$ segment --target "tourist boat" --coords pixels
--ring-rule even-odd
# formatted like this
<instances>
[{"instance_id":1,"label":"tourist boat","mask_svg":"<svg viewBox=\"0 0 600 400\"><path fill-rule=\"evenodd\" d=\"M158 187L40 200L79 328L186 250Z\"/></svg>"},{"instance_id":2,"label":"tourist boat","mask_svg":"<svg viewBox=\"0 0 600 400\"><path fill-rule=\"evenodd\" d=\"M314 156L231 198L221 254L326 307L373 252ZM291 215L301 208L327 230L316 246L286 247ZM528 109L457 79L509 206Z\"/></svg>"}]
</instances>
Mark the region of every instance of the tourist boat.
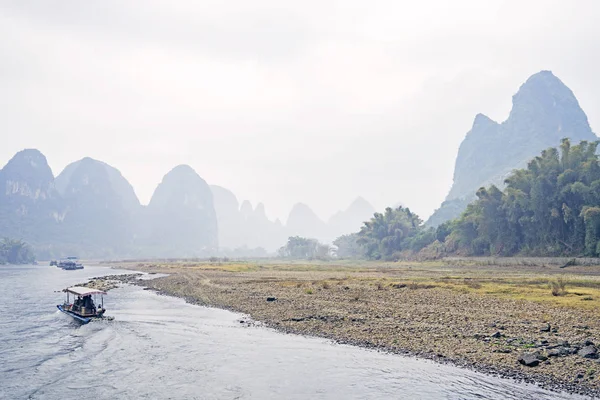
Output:
<instances>
[{"instance_id":1,"label":"tourist boat","mask_svg":"<svg viewBox=\"0 0 600 400\"><path fill-rule=\"evenodd\" d=\"M69 257L65 258L67 259L62 259L57 263L57 267L61 268L65 270L73 270L82 269L84 268L83 264L79 263L77 257L71 257L73 256Z\"/></svg>"},{"instance_id":2,"label":"tourist boat","mask_svg":"<svg viewBox=\"0 0 600 400\"><path fill-rule=\"evenodd\" d=\"M103 296L108 293L97 289L79 286L75 286L63 290L66 294L66 301L61 305L57 305L57 308L62 312L85 324L94 319L100 319L104 317L105 310L103 306ZM97 302L96 302L98 294L100 297L100 307L96 306ZM73 303L70 303L70 295L73 295Z\"/></svg>"}]
</instances>

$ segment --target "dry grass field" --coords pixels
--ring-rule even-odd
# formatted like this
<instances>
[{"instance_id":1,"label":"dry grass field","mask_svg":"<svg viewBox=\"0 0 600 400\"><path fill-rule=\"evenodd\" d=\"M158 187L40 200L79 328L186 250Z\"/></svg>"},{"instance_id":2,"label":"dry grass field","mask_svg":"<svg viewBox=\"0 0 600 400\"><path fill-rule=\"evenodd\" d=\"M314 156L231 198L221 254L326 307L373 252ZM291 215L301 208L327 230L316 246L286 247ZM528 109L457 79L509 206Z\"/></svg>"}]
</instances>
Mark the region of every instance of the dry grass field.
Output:
<instances>
[{"instance_id":1,"label":"dry grass field","mask_svg":"<svg viewBox=\"0 0 600 400\"><path fill-rule=\"evenodd\" d=\"M324 337L347 343L429 358L516 378L536 381L543 386L594 393L600 389L600 366L595 346L600 340L600 267L588 261L563 268L565 260L549 259L450 259L430 262L403 262L391 263L347 261L323 262L295 262L276 260L215 262L187 261L116 263L119 267L153 273L165 273L170 275L141 283L162 293L182 297L195 304L224 308L248 314L255 320L286 332ZM526 366L518 361L523 354L534 358L533 366Z\"/></svg>"}]
</instances>

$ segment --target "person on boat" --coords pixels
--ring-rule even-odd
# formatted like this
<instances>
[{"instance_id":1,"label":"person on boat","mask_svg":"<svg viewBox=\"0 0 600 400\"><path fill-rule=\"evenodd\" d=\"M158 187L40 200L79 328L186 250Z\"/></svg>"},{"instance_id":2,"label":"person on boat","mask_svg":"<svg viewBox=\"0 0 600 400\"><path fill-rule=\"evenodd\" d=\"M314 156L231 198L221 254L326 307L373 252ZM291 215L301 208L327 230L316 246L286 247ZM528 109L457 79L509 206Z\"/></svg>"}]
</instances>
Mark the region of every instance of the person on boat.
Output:
<instances>
[{"instance_id":1,"label":"person on boat","mask_svg":"<svg viewBox=\"0 0 600 400\"><path fill-rule=\"evenodd\" d=\"M91 296L85 296L83 305L85 308L91 310L95 315L96 309L96 308Z\"/></svg>"}]
</instances>

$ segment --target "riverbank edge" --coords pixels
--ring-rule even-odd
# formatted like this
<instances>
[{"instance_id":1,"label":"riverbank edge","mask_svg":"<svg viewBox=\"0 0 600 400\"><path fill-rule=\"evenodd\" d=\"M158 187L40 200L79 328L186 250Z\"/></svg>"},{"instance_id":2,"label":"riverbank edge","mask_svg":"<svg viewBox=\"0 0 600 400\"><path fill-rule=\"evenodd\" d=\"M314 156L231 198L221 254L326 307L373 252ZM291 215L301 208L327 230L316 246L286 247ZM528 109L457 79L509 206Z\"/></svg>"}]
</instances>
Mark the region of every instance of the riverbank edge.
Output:
<instances>
[{"instance_id":1,"label":"riverbank edge","mask_svg":"<svg viewBox=\"0 0 600 400\"><path fill-rule=\"evenodd\" d=\"M345 338L322 330L308 333L302 330L280 325L277 321L266 319L236 307L218 303L208 303L191 296L184 296L168 290L156 288L152 286L153 281L163 276L159 276L152 279L139 279L140 275L152 275L145 272L132 269L136 274L124 275L111 275L94 278L105 280L112 278L123 284L129 284L141 287L157 294L181 299L192 305L220 309L247 316L253 321L258 322L263 326L284 334L288 334L325 339L337 344L349 345L393 355L429 360L444 365L449 365L500 378L510 380L514 382L531 384L543 389L559 393L575 394L591 398L600 398L600 390L581 383L566 382L554 377L532 371L525 372L521 370L497 366L492 364L476 363L466 359L445 357L425 351L417 351L374 344L368 341ZM122 269L130 269L121 267L112 267Z\"/></svg>"}]
</instances>

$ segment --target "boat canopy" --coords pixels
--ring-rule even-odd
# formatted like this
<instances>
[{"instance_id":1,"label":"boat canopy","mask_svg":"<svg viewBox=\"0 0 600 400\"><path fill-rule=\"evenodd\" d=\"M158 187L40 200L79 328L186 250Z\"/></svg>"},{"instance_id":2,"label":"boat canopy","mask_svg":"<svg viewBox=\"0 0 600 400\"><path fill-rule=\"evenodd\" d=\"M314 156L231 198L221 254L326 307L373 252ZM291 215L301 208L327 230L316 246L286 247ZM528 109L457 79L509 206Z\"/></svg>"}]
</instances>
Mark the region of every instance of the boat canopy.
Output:
<instances>
[{"instance_id":1,"label":"boat canopy","mask_svg":"<svg viewBox=\"0 0 600 400\"><path fill-rule=\"evenodd\" d=\"M90 295L101 294L103 295L108 294L106 292L96 289L86 287L76 286L74 287L68 288L63 291L74 294L80 296L86 296Z\"/></svg>"}]
</instances>

